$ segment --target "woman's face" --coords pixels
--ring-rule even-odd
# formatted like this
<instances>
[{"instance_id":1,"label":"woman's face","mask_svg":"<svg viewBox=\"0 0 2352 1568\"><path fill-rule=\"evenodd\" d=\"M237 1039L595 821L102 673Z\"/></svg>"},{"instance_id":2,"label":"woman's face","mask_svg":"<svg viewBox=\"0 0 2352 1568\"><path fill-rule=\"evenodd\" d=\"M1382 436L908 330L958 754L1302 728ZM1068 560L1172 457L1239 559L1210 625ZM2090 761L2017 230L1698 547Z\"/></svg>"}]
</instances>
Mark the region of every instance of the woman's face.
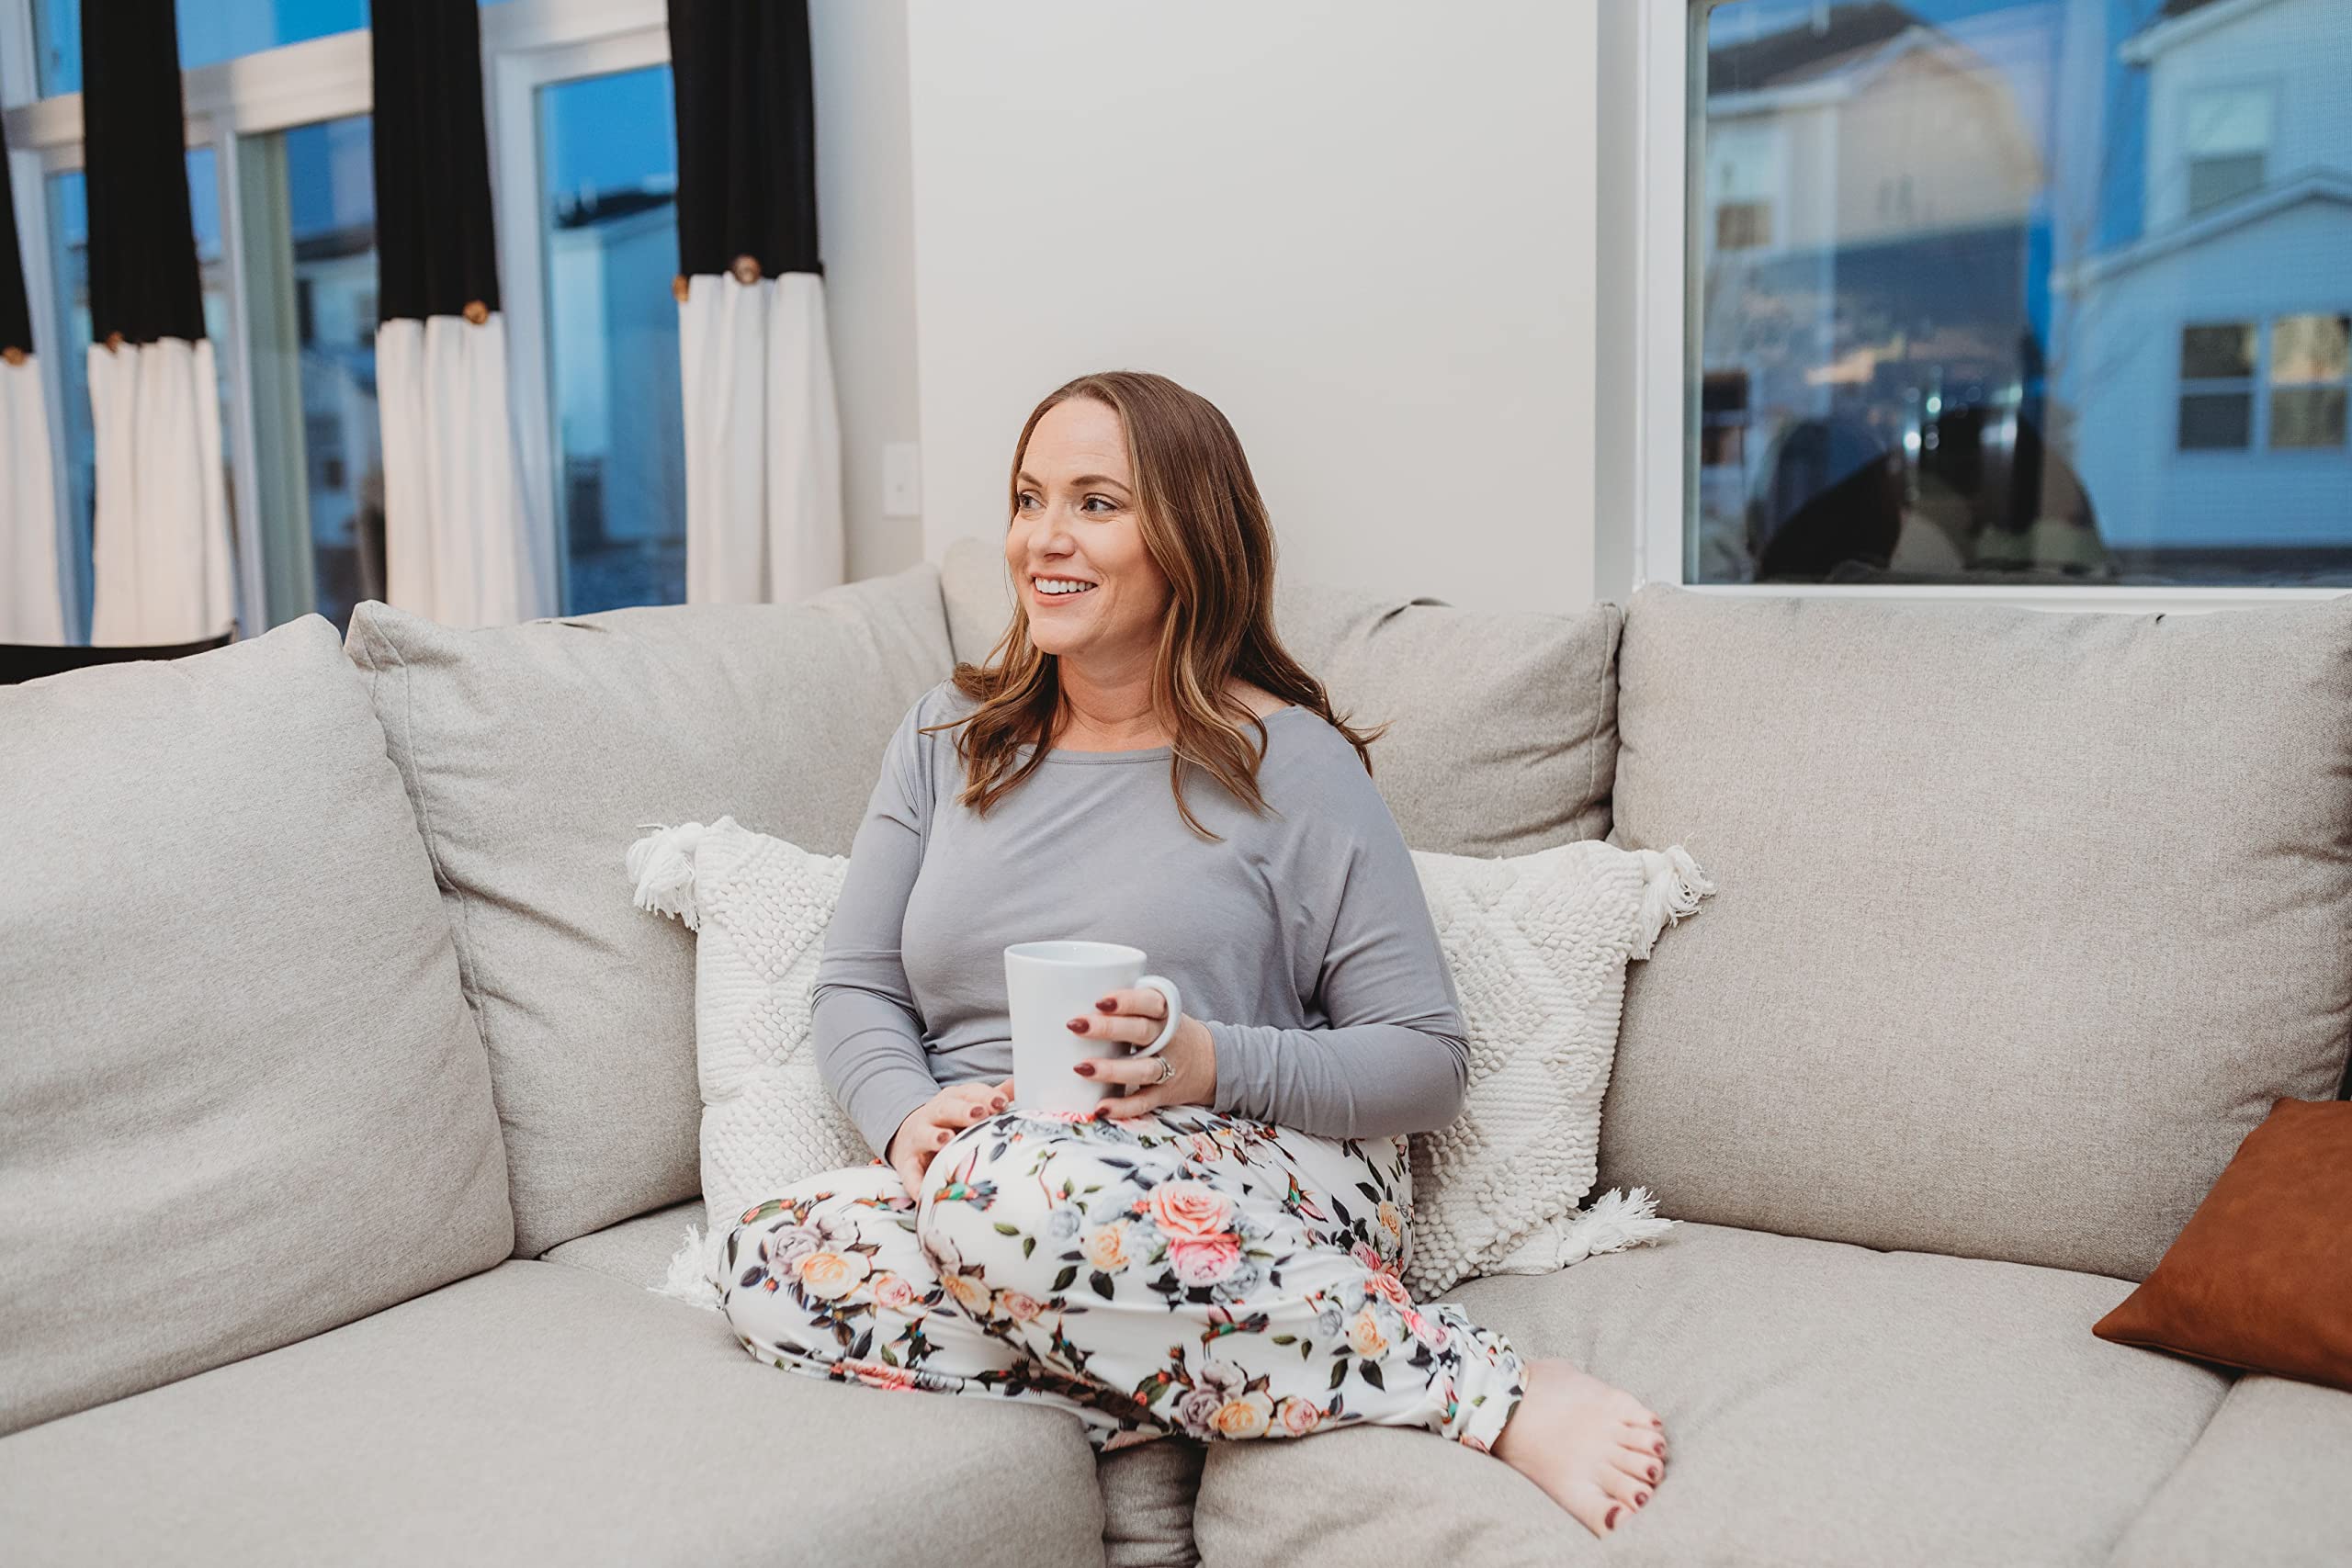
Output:
<instances>
[{"instance_id":1,"label":"woman's face","mask_svg":"<svg viewBox=\"0 0 2352 1568\"><path fill-rule=\"evenodd\" d=\"M1028 613L1030 639L1042 652L1085 660L1149 655L1171 594L1166 578L1146 551L1123 426L1114 410L1092 398L1070 398L1050 409L1030 432L1005 547L1009 569Z\"/></svg>"}]
</instances>

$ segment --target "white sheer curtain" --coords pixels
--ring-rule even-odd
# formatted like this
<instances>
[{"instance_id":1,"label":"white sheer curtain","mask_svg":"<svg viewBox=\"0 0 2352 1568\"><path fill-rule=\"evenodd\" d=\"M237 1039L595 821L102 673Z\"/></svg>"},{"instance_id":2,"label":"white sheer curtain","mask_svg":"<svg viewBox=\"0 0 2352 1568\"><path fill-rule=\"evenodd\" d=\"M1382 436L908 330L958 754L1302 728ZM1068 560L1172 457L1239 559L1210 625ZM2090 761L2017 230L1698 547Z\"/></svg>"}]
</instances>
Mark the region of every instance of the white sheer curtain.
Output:
<instances>
[{"instance_id":1,"label":"white sheer curtain","mask_svg":"<svg viewBox=\"0 0 2352 1568\"><path fill-rule=\"evenodd\" d=\"M65 640L51 457L39 363L28 354L14 363L0 361L0 643L58 645Z\"/></svg>"},{"instance_id":2,"label":"white sheer curtain","mask_svg":"<svg viewBox=\"0 0 2352 1568\"><path fill-rule=\"evenodd\" d=\"M845 574L839 420L830 355L822 280L818 274L795 272L746 284L729 275L694 275L681 306L680 344L686 458L687 540L686 596L688 603L788 602L843 581Z\"/></svg>"},{"instance_id":3,"label":"white sheer curtain","mask_svg":"<svg viewBox=\"0 0 2352 1568\"><path fill-rule=\"evenodd\" d=\"M166 338L149 344L95 344L88 350L88 379L96 450L92 645L174 645L217 637L230 629L233 617L230 531L222 463L218 381L211 343Z\"/></svg>"},{"instance_id":4,"label":"white sheer curtain","mask_svg":"<svg viewBox=\"0 0 2352 1568\"><path fill-rule=\"evenodd\" d=\"M478 323L453 315L387 321L377 331L377 367L384 460L387 602L455 627L509 624L557 613L551 530L537 520L518 470L509 409L505 327L499 312Z\"/></svg>"}]
</instances>

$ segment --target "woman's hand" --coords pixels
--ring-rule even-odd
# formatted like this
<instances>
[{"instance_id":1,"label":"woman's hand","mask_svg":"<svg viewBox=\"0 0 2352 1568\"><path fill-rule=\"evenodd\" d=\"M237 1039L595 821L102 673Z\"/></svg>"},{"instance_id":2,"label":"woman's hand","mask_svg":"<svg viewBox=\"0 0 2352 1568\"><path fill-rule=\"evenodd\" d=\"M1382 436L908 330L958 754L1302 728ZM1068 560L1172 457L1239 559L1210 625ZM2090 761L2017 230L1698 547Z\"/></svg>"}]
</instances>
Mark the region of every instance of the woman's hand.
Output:
<instances>
[{"instance_id":1,"label":"woman's hand","mask_svg":"<svg viewBox=\"0 0 2352 1568\"><path fill-rule=\"evenodd\" d=\"M999 1084L966 1083L949 1086L907 1116L890 1140L885 1156L901 1179L909 1195L920 1201L923 1179L932 1157L956 1133L1003 1110L1012 1098L1013 1078Z\"/></svg>"},{"instance_id":2,"label":"woman's hand","mask_svg":"<svg viewBox=\"0 0 2352 1568\"><path fill-rule=\"evenodd\" d=\"M1201 1021L1182 1013L1175 1031L1161 1053L1148 1056L1125 1055L1080 1061L1073 1069L1080 1076L1117 1085L1136 1086L1105 1100L1100 1112L1120 1122L1129 1120L1167 1106L1187 1104L1214 1106L1216 1085L1215 1043ZM1147 1044L1159 1036L1167 1018L1167 999L1157 988L1117 988L1097 1002L1095 1015L1070 1020L1068 1028L1092 1040L1113 1040L1134 1045ZM1173 1076L1162 1084L1162 1059L1173 1065Z\"/></svg>"}]
</instances>

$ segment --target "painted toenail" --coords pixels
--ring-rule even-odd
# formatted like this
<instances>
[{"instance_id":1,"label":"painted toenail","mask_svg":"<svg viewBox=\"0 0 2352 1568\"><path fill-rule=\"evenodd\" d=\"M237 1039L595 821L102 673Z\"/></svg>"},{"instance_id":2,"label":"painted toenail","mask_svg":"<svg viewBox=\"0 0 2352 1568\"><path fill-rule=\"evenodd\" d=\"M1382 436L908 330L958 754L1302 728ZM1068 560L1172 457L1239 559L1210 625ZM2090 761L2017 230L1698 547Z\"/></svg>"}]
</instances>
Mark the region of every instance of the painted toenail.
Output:
<instances>
[{"instance_id":1,"label":"painted toenail","mask_svg":"<svg viewBox=\"0 0 2352 1568\"><path fill-rule=\"evenodd\" d=\"M1604 1519L1604 1529L1614 1529L1617 1523L1618 1516L1622 1509L1613 1506L1609 1511Z\"/></svg>"},{"instance_id":2,"label":"painted toenail","mask_svg":"<svg viewBox=\"0 0 2352 1568\"><path fill-rule=\"evenodd\" d=\"M1661 1468L1656 1464L1648 1468L1648 1478L1655 1483L1661 1479Z\"/></svg>"}]
</instances>

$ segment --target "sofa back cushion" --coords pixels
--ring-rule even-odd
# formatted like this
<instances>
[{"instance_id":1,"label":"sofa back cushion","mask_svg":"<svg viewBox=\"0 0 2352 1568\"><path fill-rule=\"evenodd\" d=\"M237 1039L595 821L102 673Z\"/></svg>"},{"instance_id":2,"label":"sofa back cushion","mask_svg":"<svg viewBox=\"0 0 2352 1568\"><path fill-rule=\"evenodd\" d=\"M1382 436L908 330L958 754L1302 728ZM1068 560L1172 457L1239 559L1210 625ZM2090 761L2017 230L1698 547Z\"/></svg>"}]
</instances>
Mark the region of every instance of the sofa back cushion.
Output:
<instances>
[{"instance_id":1,"label":"sofa back cushion","mask_svg":"<svg viewBox=\"0 0 2352 1568\"><path fill-rule=\"evenodd\" d=\"M405 794L366 694L329 622L312 615L254 639L176 661L109 664L0 690L0 806L8 822L6 894L0 897L0 1422L2 1434L294 1342L499 1263L513 1239L504 1165L483 1050L458 985L457 959Z\"/></svg>"},{"instance_id":2,"label":"sofa back cushion","mask_svg":"<svg viewBox=\"0 0 2352 1568\"><path fill-rule=\"evenodd\" d=\"M1371 750L1375 782L1411 848L1478 857L1517 855L1607 833L1616 746L1614 660L1622 615L1611 604L1573 615L1464 610L1431 598L1399 599L1293 581L1277 573L1276 629L1292 656L1325 684L1335 711L1361 728L1393 721ZM982 662L1012 613L1007 572L1001 552L974 538L953 542L942 565L955 658Z\"/></svg>"},{"instance_id":3,"label":"sofa back cushion","mask_svg":"<svg viewBox=\"0 0 2352 1568\"><path fill-rule=\"evenodd\" d=\"M1647 1183L1676 1217L1863 1244L2054 1265L2138 1280L2150 1270L2273 1100L2336 1093L2352 1016L2352 600L2188 615L2130 615L1812 598L1739 599L1649 588L1631 602L1622 653L1615 838L1631 846L1686 845L1718 885L1706 910L1633 975L1602 1129L1600 1185Z\"/></svg>"},{"instance_id":4,"label":"sofa back cushion","mask_svg":"<svg viewBox=\"0 0 2352 1568\"><path fill-rule=\"evenodd\" d=\"M644 827L728 816L819 852L846 853L873 788L888 738L917 697L948 672L950 661L937 570L927 564L792 604L651 607L459 631L371 602L355 612L346 651L365 672L433 858L490 1061L508 1154L517 1256L526 1256L699 1191L693 938L679 924L633 909L624 857Z\"/></svg>"}]
</instances>

